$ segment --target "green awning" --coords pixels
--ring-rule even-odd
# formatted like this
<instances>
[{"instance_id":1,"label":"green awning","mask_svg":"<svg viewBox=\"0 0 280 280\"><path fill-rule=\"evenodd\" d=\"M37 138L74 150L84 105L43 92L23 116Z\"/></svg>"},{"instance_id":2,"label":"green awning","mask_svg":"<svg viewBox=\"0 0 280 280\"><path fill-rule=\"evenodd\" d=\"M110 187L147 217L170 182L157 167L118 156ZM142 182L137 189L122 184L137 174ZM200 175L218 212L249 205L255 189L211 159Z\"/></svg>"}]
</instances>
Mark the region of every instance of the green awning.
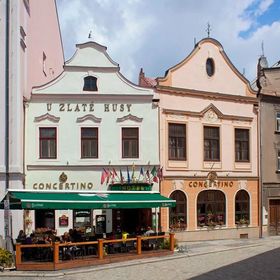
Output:
<instances>
[{"instance_id":1,"label":"green awning","mask_svg":"<svg viewBox=\"0 0 280 280\"><path fill-rule=\"evenodd\" d=\"M176 201L163 196L158 193L148 192L119 192L89 193L82 192L76 193L66 192L48 192L40 191L36 192L32 191L9 191L10 199L10 209L56 209L60 210L65 209L106 209L129 208L143 208L166 207L175 207ZM5 197L1 202L1 208L3 209Z\"/></svg>"}]
</instances>

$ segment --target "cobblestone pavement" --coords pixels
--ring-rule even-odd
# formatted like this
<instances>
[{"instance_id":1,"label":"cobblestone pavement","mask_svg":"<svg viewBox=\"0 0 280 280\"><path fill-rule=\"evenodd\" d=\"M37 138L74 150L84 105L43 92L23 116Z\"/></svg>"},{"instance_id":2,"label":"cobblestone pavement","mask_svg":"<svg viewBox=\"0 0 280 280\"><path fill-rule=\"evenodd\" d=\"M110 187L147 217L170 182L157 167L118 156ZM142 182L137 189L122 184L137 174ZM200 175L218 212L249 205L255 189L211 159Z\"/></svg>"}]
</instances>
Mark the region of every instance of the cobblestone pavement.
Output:
<instances>
[{"instance_id":1,"label":"cobblestone pavement","mask_svg":"<svg viewBox=\"0 0 280 280\"><path fill-rule=\"evenodd\" d=\"M15 271L0 273L0 279L6 280L29 279L46 279L89 280L87 279L96 280L145 280L149 279L162 280L174 279L178 280L193 279L198 280L227 279L252 279L256 280L261 279L280 279L280 237L272 237L261 239L233 240L227 240L195 242L180 244L179 251L172 256L131 261L81 269L76 269L53 272L21 272Z\"/></svg>"}]
</instances>

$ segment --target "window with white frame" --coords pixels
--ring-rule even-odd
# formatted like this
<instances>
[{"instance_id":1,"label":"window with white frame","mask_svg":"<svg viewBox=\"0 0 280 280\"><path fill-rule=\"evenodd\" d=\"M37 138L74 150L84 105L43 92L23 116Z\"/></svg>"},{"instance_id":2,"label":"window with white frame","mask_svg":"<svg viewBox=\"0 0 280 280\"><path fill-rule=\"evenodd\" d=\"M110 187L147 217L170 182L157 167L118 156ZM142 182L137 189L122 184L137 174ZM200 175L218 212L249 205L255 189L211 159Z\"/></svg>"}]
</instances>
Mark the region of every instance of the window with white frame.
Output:
<instances>
[{"instance_id":1,"label":"window with white frame","mask_svg":"<svg viewBox=\"0 0 280 280\"><path fill-rule=\"evenodd\" d=\"M168 150L169 160L186 160L186 125L184 124L170 123L168 125Z\"/></svg>"},{"instance_id":2,"label":"window with white frame","mask_svg":"<svg viewBox=\"0 0 280 280\"><path fill-rule=\"evenodd\" d=\"M87 127L89 128L81 128L81 158L98 158L98 128L92 128Z\"/></svg>"},{"instance_id":3,"label":"window with white frame","mask_svg":"<svg viewBox=\"0 0 280 280\"><path fill-rule=\"evenodd\" d=\"M277 112L276 115L276 131L279 132L280 132L280 112Z\"/></svg>"},{"instance_id":4,"label":"window with white frame","mask_svg":"<svg viewBox=\"0 0 280 280\"><path fill-rule=\"evenodd\" d=\"M56 128L52 127L43 127L39 128L39 151L40 159L55 159L57 156L57 133Z\"/></svg>"},{"instance_id":5,"label":"window with white frame","mask_svg":"<svg viewBox=\"0 0 280 280\"><path fill-rule=\"evenodd\" d=\"M122 128L122 158L139 158L139 129L137 128Z\"/></svg>"}]
</instances>

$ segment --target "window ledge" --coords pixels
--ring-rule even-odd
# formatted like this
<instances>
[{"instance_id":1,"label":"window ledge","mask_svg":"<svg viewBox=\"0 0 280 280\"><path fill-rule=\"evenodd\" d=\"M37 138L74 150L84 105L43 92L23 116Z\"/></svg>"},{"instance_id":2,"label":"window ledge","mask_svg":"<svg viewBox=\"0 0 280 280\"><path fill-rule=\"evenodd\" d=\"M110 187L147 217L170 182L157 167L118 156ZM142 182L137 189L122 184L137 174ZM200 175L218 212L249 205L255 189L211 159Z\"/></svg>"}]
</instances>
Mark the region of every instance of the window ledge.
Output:
<instances>
[{"instance_id":1,"label":"window ledge","mask_svg":"<svg viewBox=\"0 0 280 280\"><path fill-rule=\"evenodd\" d=\"M276 131L273 133L280 135L280 131Z\"/></svg>"}]
</instances>

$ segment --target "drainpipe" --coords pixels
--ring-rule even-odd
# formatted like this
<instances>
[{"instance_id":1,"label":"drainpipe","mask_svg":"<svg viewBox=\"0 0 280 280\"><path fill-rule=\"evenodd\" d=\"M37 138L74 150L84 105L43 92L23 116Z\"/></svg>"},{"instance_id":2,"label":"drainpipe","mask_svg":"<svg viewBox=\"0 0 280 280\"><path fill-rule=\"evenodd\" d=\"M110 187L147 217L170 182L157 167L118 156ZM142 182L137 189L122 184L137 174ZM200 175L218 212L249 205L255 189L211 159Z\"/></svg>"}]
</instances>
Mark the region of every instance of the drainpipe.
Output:
<instances>
[{"instance_id":1,"label":"drainpipe","mask_svg":"<svg viewBox=\"0 0 280 280\"><path fill-rule=\"evenodd\" d=\"M9 33L10 18L9 15L10 5L10 1L8 0L6 2L6 44L5 49L6 47L5 54L6 52L5 63L5 189L6 193L8 192L9 188L9 52L9 42L10 38ZM9 195L7 195L5 205L5 237L10 236L10 214L9 199Z\"/></svg>"}]
</instances>

